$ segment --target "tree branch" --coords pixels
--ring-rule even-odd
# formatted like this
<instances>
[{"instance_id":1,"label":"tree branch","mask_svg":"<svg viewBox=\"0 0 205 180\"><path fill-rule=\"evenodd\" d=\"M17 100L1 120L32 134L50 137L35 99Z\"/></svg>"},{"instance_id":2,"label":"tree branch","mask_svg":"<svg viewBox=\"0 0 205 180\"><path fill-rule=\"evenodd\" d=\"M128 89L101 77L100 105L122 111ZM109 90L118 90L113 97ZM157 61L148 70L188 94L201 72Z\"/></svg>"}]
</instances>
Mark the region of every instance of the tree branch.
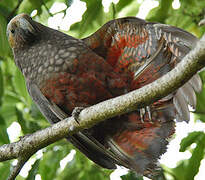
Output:
<instances>
[{"instance_id":1,"label":"tree branch","mask_svg":"<svg viewBox=\"0 0 205 180\"><path fill-rule=\"evenodd\" d=\"M15 14L18 9L23 1L24 0L18 0L18 2L16 6L11 12L7 18L8 23Z\"/></svg>"},{"instance_id":2,"label":"tree branch","mask_svg":"<svg viewBox=\"0 0 205 180\"><path fill-rule=\"evenodd\" d=\"M18 175L20 171L23 167L24 165L32 155L33 154L29 154L27 153L24 157L22 156L21 155L18 159L17 165L12 167L10 174L7 180L15 180L16 176Z\"/></svg>"},{"instance_id":3,"label":"tree branch","mask_svg":"<svg viewBox=\"0 0 205 180\"><path fill-rule=\"evenodd\" d=\"M135 110L150 104L166 96L177 89L185 83L195 74L201 69L205 66L205 35L204 35L195 48L188 53L178 65L171 71L162 77L152 83L145 86L139 89L118 97L102 102L91 107L82 110L78 118L80 125L75 121L73 117L67 118L45 129L41 130L29 135L24 136L17 142L0 146L0 161L4 161L15 158L24 159L21 157L25 157L25 154L29 154L30 156L40 149L61 139L86 128L89 128L98 123L106 119Z\"/></svg>"}]
</instances>

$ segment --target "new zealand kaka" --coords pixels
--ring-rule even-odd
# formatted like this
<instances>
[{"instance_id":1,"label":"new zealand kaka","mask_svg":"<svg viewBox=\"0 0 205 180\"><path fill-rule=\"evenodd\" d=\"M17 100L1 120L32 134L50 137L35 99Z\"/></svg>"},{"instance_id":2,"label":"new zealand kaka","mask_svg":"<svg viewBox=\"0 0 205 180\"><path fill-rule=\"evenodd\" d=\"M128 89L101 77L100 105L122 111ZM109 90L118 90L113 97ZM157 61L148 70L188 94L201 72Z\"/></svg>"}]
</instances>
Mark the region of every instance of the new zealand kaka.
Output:
<instances>
[{"instance_id":1,"label":"new zealand kaka","mask_svg":"<svg viewBox=\"0 0 205 180\"><path fill-rule=\"evenodd\" d=\"M33 20L27 14L20 14L13 18L8 25L7 30L8 39L13 51L15 62L25 77L27 88L33 100L47 119L52 123L59 122L63 113L66 117L70 116L75 107L86 107L91 106L105 100L118 96L139 88L157 79L173 69L176 65L195 45L198 40L195 36L181 29L172 26L149 22L133 17L121 18L110 21L104 25L96 32L90 36L84 39L77 39L61 32L47 27ZM166 151L166 147L168 143L167 139L174 133L175 126L174 119L181 121L189 121L189 113L188 104L195 108L196 104L196 98L195 91L200 92L202 84L199 76L195 75L192 79L175 92L148 106L126 114L115 117L111 120L100 123L89 129L87 129L68 137L69 141L94 162L105 168L112 169L116 167L116 164L124 166L146 176L156 168L157 159Z\"/></svg>"}]
</instances>

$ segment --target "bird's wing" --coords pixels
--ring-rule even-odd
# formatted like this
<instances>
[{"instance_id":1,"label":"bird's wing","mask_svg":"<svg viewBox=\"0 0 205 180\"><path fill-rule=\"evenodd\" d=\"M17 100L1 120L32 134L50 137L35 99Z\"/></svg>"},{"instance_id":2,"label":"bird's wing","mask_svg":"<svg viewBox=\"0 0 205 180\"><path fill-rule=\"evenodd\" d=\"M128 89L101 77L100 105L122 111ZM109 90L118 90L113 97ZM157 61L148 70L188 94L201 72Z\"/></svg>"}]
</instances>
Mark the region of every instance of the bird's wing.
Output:
<instances>
[{"instance_id":1,"label":"bird's wing","mask_svg":"<svg viewBox=\"0 0 205 180\"><path fill-rule=\"evenodd\" d=\"M95 33L83 40L92 50L105 59L114 67L115 71L125 71L129 70L133 75L133 80L131 89L136 89L152 82L174 68L179 61L195 46L198 40L196 37L189 33L176 27L155 23L150 23L140 19L132 17L124 18L111 21L106 24ZM177 111L177 120L182 121L182 120L189 121L189 115L188 104L195 108L196 104L196 96L194 91L200 92L202 85L201 80L198 74L197 74L178 90L174 95L173 101Z\"/></svg>"},{"instance_id":2,"label":"bird's wing","mask_svg":"<svg viewBox=\"0 0 205 180\"><path fill-rule=\"evenodd\" d=\"M119 164L125 166L126 168L126 164L112 152L107 149L88 133L85 131L82 132L79 132L71 136L68 136L67 139L76 147L89 158L96 163L101 166L105 168L111 169L115 169L116 165L114 164ZM29 93L31 96L34 102L38 105L41 112L42 112L49 122L54 123L56 123L68 117L68 114L67 114L60 109L56 104L46 98L36 84L35 84L31 82L27 81L27 86Z\"/></svg>"}]
</instances>

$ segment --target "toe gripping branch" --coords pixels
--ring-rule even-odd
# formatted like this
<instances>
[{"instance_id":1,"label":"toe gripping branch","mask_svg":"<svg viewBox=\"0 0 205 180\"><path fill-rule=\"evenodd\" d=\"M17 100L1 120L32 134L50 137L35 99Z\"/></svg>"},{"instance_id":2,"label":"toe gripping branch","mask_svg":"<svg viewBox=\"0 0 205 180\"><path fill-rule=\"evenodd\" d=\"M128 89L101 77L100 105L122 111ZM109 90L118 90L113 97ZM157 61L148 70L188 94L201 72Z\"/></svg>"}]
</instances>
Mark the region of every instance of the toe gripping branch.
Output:
<instances>
[{"instance_id":1,"label":"toe gripping branch","mask_svg":"<svg viewBox=\"0 0 205 180\"><path fill-rule=\"evenodd\" d=\"M72 112L72 116L78 124L80 124L79 121L79 115L83 109L86 109L83 107L75 107L73 111Z\"/></svg>"},{"instance_id":2,"label":"toe gripping branch","mask_svg":"<svg viewBox=\"0 0 205 180\"><path fill-rule=\"evenodd\" d=\"M142 123L144 123L144 119L147 112L148 114L148 118L151 123L152 121L152 119L150 106L146 106L145 108L141 108L140 111L140 118Z\"/></svg>"}]
</instances>

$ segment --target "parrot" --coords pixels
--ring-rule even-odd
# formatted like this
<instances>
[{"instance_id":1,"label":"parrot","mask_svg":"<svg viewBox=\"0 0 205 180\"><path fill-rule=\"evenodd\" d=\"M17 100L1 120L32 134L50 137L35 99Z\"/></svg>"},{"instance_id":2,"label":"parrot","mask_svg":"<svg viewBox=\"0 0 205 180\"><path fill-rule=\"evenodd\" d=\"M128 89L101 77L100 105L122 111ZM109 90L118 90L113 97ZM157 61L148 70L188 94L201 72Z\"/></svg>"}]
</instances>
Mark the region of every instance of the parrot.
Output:
<instances>
[{"instance_id":1,"label":"parrot","mask_svg":"<svg viewBox=\"0 0 205 180\"><path fill-rule=\"evenodd\" d=\"M56 123L67 117L72 116L73 111L77 108L85 108L140 88L156 80L166 74L175 67L192 48L194 48L198 40L195 36L188 32L179 28L169 25L146 21L135 17L127 17L115 19L110 21L105 24L95 32L87 37L80 39L76 38L54 29L48 27L33 20L29 15L22 13L10 20L7 27L7 37L14 56L15 63L24 76L27 88L31 97L47 120L51 123ZM158 161L162 154L166 152L169 141L175 131L175 127L176 121L184 121L188 122L190 118L189 106L196 108L196 92L200 92L202 88L202 83L199 75L195 74L190 80L174 92L147 106L143 106L131 112L111 118L67 137L68 141L70 142L86 156L95 163L104 168L111 169L115 169L117 165L125 167L139 174L147 176L152 175L159 166Z\"/></svg>"}]
</instances>

